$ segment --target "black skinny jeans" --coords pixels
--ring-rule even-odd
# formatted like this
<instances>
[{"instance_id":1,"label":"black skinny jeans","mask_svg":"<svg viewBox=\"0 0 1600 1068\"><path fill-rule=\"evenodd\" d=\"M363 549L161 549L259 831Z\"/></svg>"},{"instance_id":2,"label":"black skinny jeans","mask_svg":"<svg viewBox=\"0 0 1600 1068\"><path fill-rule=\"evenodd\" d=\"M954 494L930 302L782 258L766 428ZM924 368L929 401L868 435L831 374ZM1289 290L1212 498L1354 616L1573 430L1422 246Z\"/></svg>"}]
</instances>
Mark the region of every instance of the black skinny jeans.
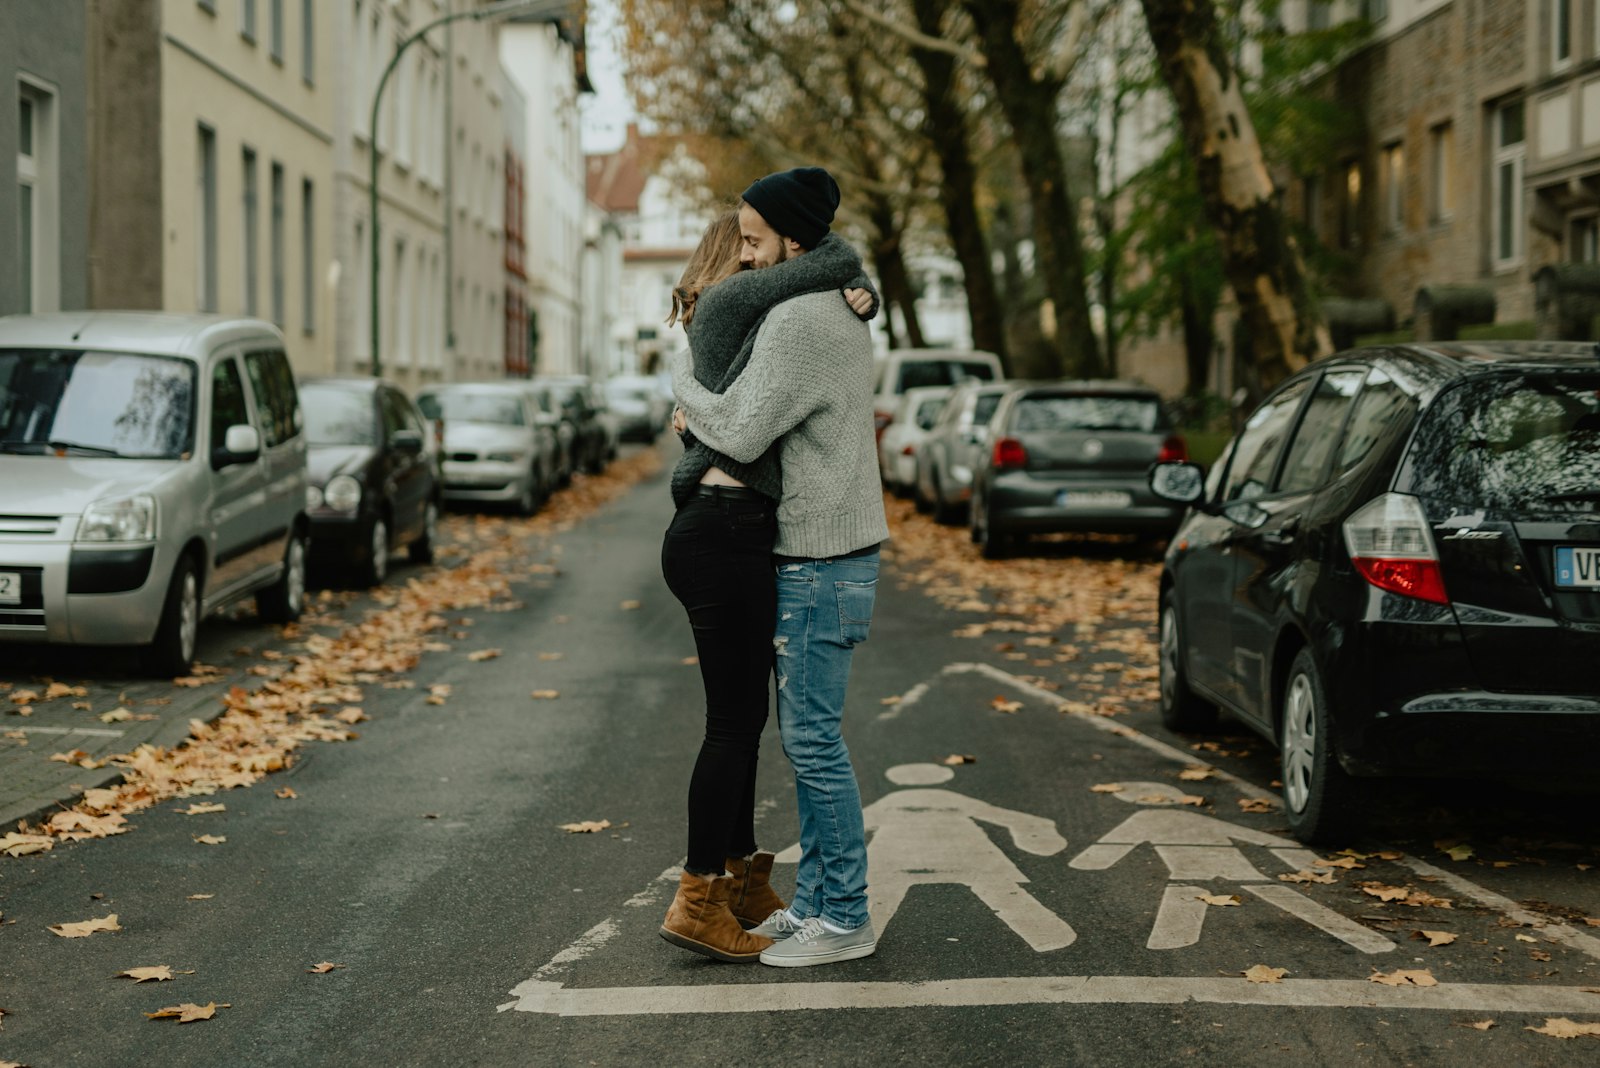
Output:
<instances>
[{"instance_id":1,"label":"black skinny jeans","mask_svg":"<svg viewBox=\"0 0 1600 1068\"><path fill-rule=\"evenodd\" d=\"M777 532L775 504L763 498L695 497L680 507L667 530L662 553L663 574L670 589L686 609L693 630L706 697L706 729L689 788L687 870L696 873L723 873L725 859L755 852L754 795L760 737L768 716L776 610L776 588L771 556Z\"/></svg>"}]
</instances>

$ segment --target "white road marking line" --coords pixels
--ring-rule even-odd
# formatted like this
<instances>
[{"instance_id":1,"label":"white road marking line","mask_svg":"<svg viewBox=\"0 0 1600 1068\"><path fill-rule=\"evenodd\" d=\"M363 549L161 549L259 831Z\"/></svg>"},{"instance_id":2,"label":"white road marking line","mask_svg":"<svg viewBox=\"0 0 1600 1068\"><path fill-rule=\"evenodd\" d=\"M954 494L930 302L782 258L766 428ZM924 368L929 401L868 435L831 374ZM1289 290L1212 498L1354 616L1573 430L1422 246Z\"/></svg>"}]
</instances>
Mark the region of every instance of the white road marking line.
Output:
<instances>
[{"instance_id":1,"label":"white road marking line","mask_svg":"<svg viewBox=\"0 0 1600 1068\"><path fill-rule=\"evenodd\" d=\"M1454 873L1407 854L1397 861L1423 876L1444 884L1454 891L1523 924L1541 929L1558 942L1600 961L1600 939L1522 907L1510 899ZM1247 796L1266 799L1281 807L1281 798L1201 759L1124 725L1114 723L1103 717L1076 712L1066 713L1097 728L1124 738L1185 765L1203 766L1211 770L1213 779L1228 782ZM1058 696L991 665L979 663L959 663L946 666L942 673L949 674L974 672L985 675L1041 701L1061 703Z\"/></svg>"},{"instance_id":2,"label":"white road marking line","mask_svg":"<svg viewBox=\"0 0 1600 1068\"><path fill-rule=\"evenodd\" d=\"M126 732L122 730L100 728L78 727L65 728L59 727L28 726L15 728L25 734L63 735L76 734L81 734L99 737L122 737Z\"/></svg>"},{"instance_id":3,"label":"white road marking line","mask_svg":"<svg viewBox=\"0 0 1600 1068\"><path fill-rule=\"evenodd\" d=\"M930 689L932 685L928 682L921 682L912 687L900 696L900 700L893 706L880 713L877 718L880 722L897 718L904 709L917 703Z\"/></svg>"},{"instance_id":4,"label":"white road marking line","mask_svg":"<svg viewBox=\"0 0 1600 1068\"><path fill-rule=\"evenodd\" d=\"M1067 976L940 980L921 982L778 982L711 985L567 989L556 983L528 980L510 992L518 999L505 1006L519 1011L568 1016L598 1016L952 1007L1035 1004L1212 1004L1398 1010L1589 1014L1600 1010L1600 996L1577 988L1526 985L1449 983L1427 988L1381 986L1365 980L1287 979L1275 984L1250 982L1241 978L1189 978L1122 976Z\"/></svg>"}]
</instances>

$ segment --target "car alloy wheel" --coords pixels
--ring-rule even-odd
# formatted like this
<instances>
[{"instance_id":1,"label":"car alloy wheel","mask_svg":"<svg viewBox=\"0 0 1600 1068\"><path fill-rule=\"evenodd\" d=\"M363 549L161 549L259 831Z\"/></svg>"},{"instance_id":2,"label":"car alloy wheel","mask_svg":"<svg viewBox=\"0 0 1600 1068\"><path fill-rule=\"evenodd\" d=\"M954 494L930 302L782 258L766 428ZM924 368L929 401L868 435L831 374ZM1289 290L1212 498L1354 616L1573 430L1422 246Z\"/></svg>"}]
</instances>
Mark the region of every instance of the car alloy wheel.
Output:
<instances>
[{"instance_id":1,"label":"car alloy wheel","mask_svg":"<svg viewBox=\"0 0 1600 1068\"><path fill-rule=\"evenodd\" d=\"M292 535L286 559L285 590L285 604L289 611L291 619L298 618L303 609L306 580L305 540L301 535Z\"/></svg>"},{"instance_id":2,"label":"car alloy wheel","mask_svg":"<svg viewBox=\"0 0 1600 1068\"><path fill-rule=\"evenodd\" d=\"M1366 814L1366 792L1341 768L1336 751L1330 713L1320 668L1309 646L1300 650L1290 666L1281 699L1280 748L1280 778L1283 784L1284 814L1295 837L1308 845L1343 840L1357 829Z\"/></svg>"},{"instance_id":3,"label":"car alloy wheel","mask_svg":"<svg viewBox=\"0 0 1600 1068\"><path fill-rule=\"evenodd\" d=\"M364 577L367 585L372 586L382 584L387 576L389 549L389 534L387 524L381 516L374 518L371 528Z\"/></svg>"},{"instance_id":4,"label":"car alloy wheel","mask_svg":"<svg viewBox=\"0 0 1600 1068\"><path fill-rule=\"evenodd\" d=\"M1180 731L1201 731L1215 726L1218 711L1216 707L1195 695L1189 687L1185 674L1183 637L1174 593L1170 590L1162 596L1160 610L1158 657L1160 714L1163 724L1170 729Z\"/></svg>"},{"instance_id":5,"label":"car alloy wheel","mask_svg":"<svg viewBox=\"0 0 1600 1068\"><path fill-rule=\"evenodd\" d=\"M438 508L436 502L430 500L425 507L421 535L408 546L408 556L413 563L431 563L434 556L434 547L437 542Z\"/></svg>"},{"instance_id":6,"label":"car alloy wheel","mask_svg":"<svg viewBox=\"0 0 1600 1068\"><path fill-rule=\"evenodd\" d=\"M195 656L199 619L198 581L193 568L185 568L179 595L177 629L177 643L180 658L186 663L192 663Z\"/></svg>"},{"instance_id":7,"label":"car alloy wheel","mask_svg":"<svg viewBox=\"0 0 1600 1068\"><path fill-rule=\"evenodd\" d=\"M1282 747L1283 786L1285 801L1291 811L1297 814L1304 811L1310 796L1316 756L1316 705L1309 678L1302 674L1296 674L1289 684L1285 700Z\"/></svg>"}]
</instances>

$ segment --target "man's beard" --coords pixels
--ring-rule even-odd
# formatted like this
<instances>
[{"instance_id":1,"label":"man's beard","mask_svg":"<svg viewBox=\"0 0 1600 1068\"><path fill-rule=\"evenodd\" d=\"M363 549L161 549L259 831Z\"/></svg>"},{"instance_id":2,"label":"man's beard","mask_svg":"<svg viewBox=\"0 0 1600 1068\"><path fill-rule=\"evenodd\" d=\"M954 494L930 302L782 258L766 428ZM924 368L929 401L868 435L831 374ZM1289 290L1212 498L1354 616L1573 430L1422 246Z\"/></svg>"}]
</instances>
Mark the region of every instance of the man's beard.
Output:
<instances>
[{"instance_id":1,"label":"man's beard","mask_svg":"<svg viewBox=\"0 0 1600 1068\"><path fill-rule=\"evenodd\" d=\"M772 265L776 265L786 262L788 256L787 243L780 239L776 257Z\"/></svg>"}]
</instances>

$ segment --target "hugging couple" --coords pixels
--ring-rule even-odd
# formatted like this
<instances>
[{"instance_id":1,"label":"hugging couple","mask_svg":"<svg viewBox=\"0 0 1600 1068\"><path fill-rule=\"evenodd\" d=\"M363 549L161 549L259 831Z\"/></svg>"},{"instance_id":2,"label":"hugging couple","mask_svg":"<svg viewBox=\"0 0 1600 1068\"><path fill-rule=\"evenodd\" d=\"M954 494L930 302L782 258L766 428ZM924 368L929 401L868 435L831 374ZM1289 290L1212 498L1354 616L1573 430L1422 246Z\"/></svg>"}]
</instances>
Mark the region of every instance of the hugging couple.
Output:
<instances>
[{"instance_id":1,"label":"hugging couple","mask_svg":"<svg viewBox=\"0 0 1600 1068\"><path fill-rule=\"evenodd\" d=\"M879 305L855 251L829 230L839 202L839 187L824 169L809 167L771 174L748 187L739 205L711 223L674 290L670 323L682 320L691 348L671 357L677 428L686 449L670 480L677 510L663 540L663 576L690 616L706 695L706 730L690 784L687 862L660 934L674 945L715 959L794 968L870 956L877 944L867 909L865 840L859 788L840 729L853 648L867 637L875 600L880 544L889 537L878 478L871 398L873 363L868 326ZM758 745L768 714L768 676L776 674L781 743L795 773L801 852L793 898L787 905L770 883L774 854L758 851L753 824Z\"/></svg>"}]
</instances>

